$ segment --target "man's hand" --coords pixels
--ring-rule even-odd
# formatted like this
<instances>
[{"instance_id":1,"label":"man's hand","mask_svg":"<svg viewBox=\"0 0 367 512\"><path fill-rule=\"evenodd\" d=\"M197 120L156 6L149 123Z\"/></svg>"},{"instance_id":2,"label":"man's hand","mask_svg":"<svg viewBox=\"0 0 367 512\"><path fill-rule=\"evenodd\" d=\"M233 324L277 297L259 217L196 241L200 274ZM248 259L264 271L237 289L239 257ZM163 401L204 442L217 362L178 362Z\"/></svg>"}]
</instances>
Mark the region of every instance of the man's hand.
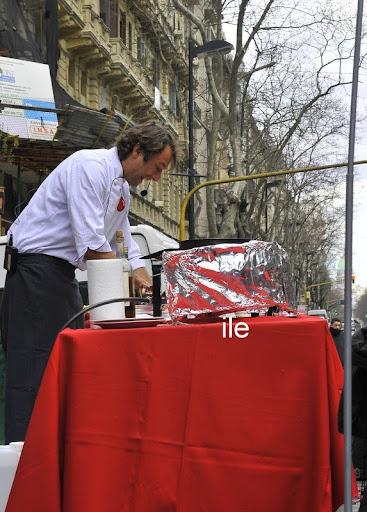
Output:
<instances>
[{"instance_id":1,"label":"man's hand","mask_svg":"<svg viewBox=\"0 0 367 512\"><path fill-rule=\"evenodd\" d=\"M134 272L134 278L135 288L137 291L141 291L143 294L147 291L151 291L152 289L152 280L149 274L144 267L140 267L142 268L137 268Z\"/></svg>"}]
</instances>

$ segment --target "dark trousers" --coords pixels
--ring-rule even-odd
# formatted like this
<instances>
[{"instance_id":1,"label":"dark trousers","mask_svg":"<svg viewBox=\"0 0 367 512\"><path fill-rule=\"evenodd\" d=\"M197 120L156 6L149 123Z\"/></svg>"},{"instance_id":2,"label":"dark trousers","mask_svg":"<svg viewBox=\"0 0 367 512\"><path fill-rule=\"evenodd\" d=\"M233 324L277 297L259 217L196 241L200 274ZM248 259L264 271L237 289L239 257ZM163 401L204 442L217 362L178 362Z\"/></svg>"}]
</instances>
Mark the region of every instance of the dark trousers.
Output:
<instances>
[{"instance_id":1,"label":"dark trousers","mask_svg":"<svg viewBox=\"0 0 367 512\"><path fill-rule=\"evenodd\" d=\"M367 512L367 491L365 491L360 502L360 505L359 512Z\"/></svg>"},{"instance_id":2,"label":"dark trousers","mask_svg":"<svg viewBox=\"0 0 367 512\"><path fill-rule=\"evenodd\" d=\"M83 305L75 275L75 268L67 261L50 256L37 254L19 254L16 271L7 274L1 310L1 334L6 363L5 402L5 443L24 440L39 386L56 337L63 325L75 314L82 309ZM84 319L80 318L72 327L82 327Z\"/></svg>"}]
</instances>

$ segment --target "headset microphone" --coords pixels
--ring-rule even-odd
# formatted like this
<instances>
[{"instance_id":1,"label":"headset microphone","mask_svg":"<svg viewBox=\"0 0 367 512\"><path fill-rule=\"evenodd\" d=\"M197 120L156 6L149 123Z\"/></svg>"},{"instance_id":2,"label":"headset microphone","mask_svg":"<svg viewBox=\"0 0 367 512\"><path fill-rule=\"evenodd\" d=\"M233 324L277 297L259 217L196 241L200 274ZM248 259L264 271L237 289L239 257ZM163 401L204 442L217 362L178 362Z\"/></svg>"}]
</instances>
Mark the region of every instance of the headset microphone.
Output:
<instances>
[{"instance_id":1,"label":"headset microphone","mask_svg":"<svg viewBox=\"0 0 367 512\"><path fill-rule=\"evenodd\" d=\"M144 197L148 194L148 190L151 182L150 180L149 183L146 189L143 189L140 193L141 196Z\"/></svg>"}]
</instances>

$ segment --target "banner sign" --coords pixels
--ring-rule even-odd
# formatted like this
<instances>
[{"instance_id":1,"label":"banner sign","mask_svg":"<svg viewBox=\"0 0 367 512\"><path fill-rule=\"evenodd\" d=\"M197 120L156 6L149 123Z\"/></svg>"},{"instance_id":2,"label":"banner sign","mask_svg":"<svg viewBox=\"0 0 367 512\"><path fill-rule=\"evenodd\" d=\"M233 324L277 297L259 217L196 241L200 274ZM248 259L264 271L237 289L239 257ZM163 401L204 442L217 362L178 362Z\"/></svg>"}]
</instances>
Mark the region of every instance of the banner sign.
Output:
<instances>
[{"instance_id":1,"label":"banner sign","mask_svg":"<svg viewBox=\"0 0 367 512\"><path fill-rule=\"evenodd\" d=\"M29 61L0 57L0 99L2 103L45 108L55 108L51 78L48 65ZM56 113L21 109L3 108L0 112L0 130L23 138L52 140L57 130L58 122Z\"/></svg>"}]
</instances>

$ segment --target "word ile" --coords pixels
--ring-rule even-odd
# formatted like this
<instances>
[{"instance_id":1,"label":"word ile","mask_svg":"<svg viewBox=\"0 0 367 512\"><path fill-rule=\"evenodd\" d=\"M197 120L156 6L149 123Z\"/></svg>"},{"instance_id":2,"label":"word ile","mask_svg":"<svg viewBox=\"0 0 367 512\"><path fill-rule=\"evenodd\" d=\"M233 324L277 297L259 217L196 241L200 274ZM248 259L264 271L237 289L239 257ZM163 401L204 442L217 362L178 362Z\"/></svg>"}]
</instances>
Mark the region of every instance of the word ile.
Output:
<instances>
[{"instance_id":1,"label":"word ile","mask_svg":"<svg viewBox=\"0 0 367 512\"><path fill-rule=\"evenodd\" d=\"M223 321L222 330L222 334L224 339L231 339L234 337L238 338L243 339L248 337L250 333L250 329L249 325L245 322L239 322L233 325L233 318L229 316L229 318ZM228 335L227 332L227 326L228 328Z\"/></svg>"}]
</instances>

